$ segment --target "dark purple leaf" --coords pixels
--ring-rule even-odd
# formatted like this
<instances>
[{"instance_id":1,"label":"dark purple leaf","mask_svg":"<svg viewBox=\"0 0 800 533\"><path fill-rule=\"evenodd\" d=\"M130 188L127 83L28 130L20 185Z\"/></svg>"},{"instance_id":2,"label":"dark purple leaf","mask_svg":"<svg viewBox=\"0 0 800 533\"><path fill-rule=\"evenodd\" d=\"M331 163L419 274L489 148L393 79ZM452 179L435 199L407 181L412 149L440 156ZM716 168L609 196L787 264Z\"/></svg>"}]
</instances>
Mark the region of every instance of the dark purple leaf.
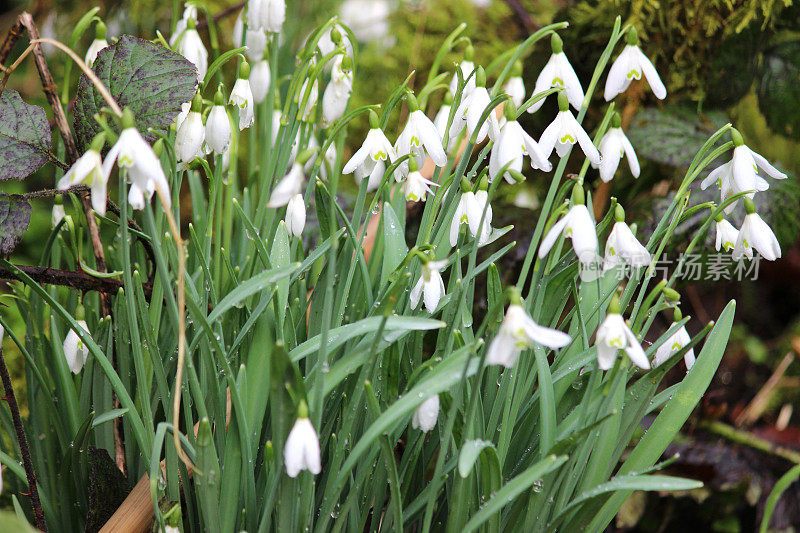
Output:
<instances>
[{"instance_id":1,"label":"dark purple leaf","mask_svg":"<svg viewBox=\"0 0 800 533\"><path fill-rule=\"evenodd\" d=\"M5 90L0 98L0 180L17 179L23 179L37 170L50 159L51 135L45 111L40 107L26 104L17 92L12 90Z\"/></svg>"},{"instance_id":2,"label":"dark purple leaf","mask_svg":"<svg viewBox=\"0 0 800 533\"><path fill-rule=\"evenodd\" d=\"M30 221L31 207L27 199L21 195L11 195L4 193L0 193L0 255L7 256L15 247L19 242Z\"/></svg>"}]
</instances>

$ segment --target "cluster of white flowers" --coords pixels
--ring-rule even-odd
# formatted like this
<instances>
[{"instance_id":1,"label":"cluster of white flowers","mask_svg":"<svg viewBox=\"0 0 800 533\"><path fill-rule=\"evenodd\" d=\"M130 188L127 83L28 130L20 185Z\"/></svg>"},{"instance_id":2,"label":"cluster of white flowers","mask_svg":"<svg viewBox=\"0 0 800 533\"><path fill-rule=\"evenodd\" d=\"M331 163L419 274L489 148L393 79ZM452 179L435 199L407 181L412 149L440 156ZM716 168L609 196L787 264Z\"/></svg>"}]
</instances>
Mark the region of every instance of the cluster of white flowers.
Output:
<instances>
[{"instance_id":1,"label":"cluster of white flowers","mask_svg":"<svg viewBox=\"0 0 800 533\"><path fill-rule=\"evenodd\" d=\"M741 133L733 128L731 132L734 147L732 159L714 170L700 183L703 190L714 184L720 188L721 201L725 202L736 195L744 195L744 204L746 215L739 231L720 214L716 220L716 249L730 250L734 260L740 260L743 256L753 259L753 249L766 259L772 261L781 257L781 250L778 241L769 225L756 213L753 199L756 193L766 191L769 187L769 182L759 175L759 169L774 179L786 179L787 175L779 171L762 156L745 146ZM734 208L738 199L725 206L725 213L730 213Z\"/></svg>"}]
</instances>

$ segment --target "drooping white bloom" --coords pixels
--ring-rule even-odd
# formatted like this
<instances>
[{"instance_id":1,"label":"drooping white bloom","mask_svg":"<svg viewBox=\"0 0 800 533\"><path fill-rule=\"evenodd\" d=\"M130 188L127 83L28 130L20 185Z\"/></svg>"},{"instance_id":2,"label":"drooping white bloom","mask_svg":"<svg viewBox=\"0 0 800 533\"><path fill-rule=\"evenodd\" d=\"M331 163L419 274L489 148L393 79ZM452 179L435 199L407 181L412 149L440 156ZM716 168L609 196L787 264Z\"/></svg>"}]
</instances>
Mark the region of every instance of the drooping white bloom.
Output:
<instances>
[{"instance_id":1,"label":"drooping white bloom","mask_svg":"<svg viewBox=\"0 0 800 533\"><path fill-rule=\"evenodd\" d=\"M175 131L179 130L181 125L188 115L191 109L192 101L181 104L181 110L176 117L175 122Z\"/></svg>"},{"instance_id":2,"label":"drooping white bloom","mask_svg":"<svg viewBox=\"0 0 800 533\"><path fill-rule=\"evenodd\" d=\"M715 223L715 248L718 252L722 249L729 251L733 250L738 240L739 231L728 221L720 216Z\"/></svg>"},{"instance_id":3,"label":"drooping white bloom","mask_svg":"<svg viewBox=\"0 0 800 533\"><path fill-rule=\"evenodd\" d=\"M216 155L224 154L229 147L232 134L232 130L229 118L224 106L221 103L221 98L220 103L213 105L206 120L205 141L208 147Z\"/></svg>"},{"instance_id":4,"label":"drooping white bloom","mask_svg":"<svg viewBox=\"0 0 800 533\"><path fill-rule=\"evenodd\" d=\"M104 216L106 212L107 196L107 186L110 170L104 167L100 151L105 140L101 139L86 151L70 168L59 181L57 187L63 189L82 184L90 187L92 207L99 216ZM63 219L63 204L59 213ZM55 222L55 207L53 214Z\"/></svg>"},{"instance_id":5,"label":"drooping white bloom","mask_svg":"<svg viewBox=\"0 0 800 533\"><path fill-rule=\"evenodd\" d=\"M486 365L501 365L507 368L513 367L522 351L531 347L534 343L553 349L560 348L567 345L571 340L570 336L560 331L539 325L531 318L519 303L512 303L508 308L500 328L497 334L489 346L486 358Z\"/></svg>"},{"instance_id":6,"label":"drooping white bloom","mask_svg":"<svg viewBox=\"0 0 800 533\"><path fill-rule=\"evenodd\" d=\"M515 107L520 107L525 100L526 92L523 79L521 76L511 76L504 87L504 91L510 98Z\"/></svg>"},{"instance_id":7,"label":"drooping white bloom","mask_svg":"<svg viewBox=\"0 0 800 533\"><path fill-rule=\"evenodd\" d=\"M346 109L352 89L353 80L352 61L348 55L338 55L334 61L332 72L331 79L327 86L323 95L322 109L323 121L325 124L329 124L339 119L344 113Z\"/></svg>"},{"instance_id":8,"label":"drooping white bloom","mask_svg":"<svg viewBox=\"0 0 800 533\"><path fill-rule=\"evenodd\" d=\"M196 66L198 81L202 81L206 74L208 66L208 53L195 27L195 19L189 19L186 28L181 34L177 43L177 51Z\"/></svg>"},{"instance_id":9,"label":"drooping white bloom","mask_svg":"<svg viewBox=\"0 0 800 533\"><path fill-rule=\"evenodd\" d=\"M685 326L681 326L678 330L665 340L657 350L653 360L653 367L659 366L668 360L673 355L679 351L685 346L691 342L691 338L685 328ZM684 355L684 360L686 365L687 371L692 367L696 359L693 349L689 349Z\"/></svg>"},{"instance_id":10,"label":"drooping white bloom","mask_svg":"<svg viewBox=\"0 0 800 533\"><path fill-rule=\"evenodd\" d=\"M575 72L563 51L563 42L559 36L554 33L551 38L552 55L538 77L534 88L533 96L553 87L562 87L569 103L574 109L579 110L583 104L584 94L581 84ZM540 99L528 108L529 114L537 111L543 104L546 99Z\"/></svg>"},{"instance_id":11,"label":"drooping white bloom","mask_svg":"<svg viewBox=\"0 0 800 533\"><path fill-rule=\"evenodd\" d=\"M109 46L109 44L105 38L99 39L95 38L90 45L87 51L85 56L84 61L87 65L91 67L96 59L99 52L105 48Z\"/></svg>"},{"instance_id":12,"label":"drooping white bloom","mask_svg":"<svg viewBox=\"0 0 800 533\"><path fill-rule=\"evenodd\" d=\"M356 178L360 181L368 177L368 192L377 188L384 174L387 159L393 161L397 159L394 149L382 130L378 127L377 114L373 120L374 113L370 114L371 127L362 145L353 155L344 166L342 172L344 174L356 173Z\"/></svg>"},{"instance_id":13,"label":"drooping white bloom","mask_svg":"<svg viewBox=\"0 0 800 533\"><path fill-rule=\"evenodd\" d=\"M200 110L201 102L200 105L190 111L186 118L182 123L177 131L174 147L177 160L180 163L187 163L202 155L202 149L205 138L205 128Z\"/></svg>"},{"instance_id":14,"label":"drooping white bloom","mask_svg":"<svg viewBox=\"0 0 800 533\"><path fill-rule=\"evenodd\" d=\"M265 99L269 90L271 82L271 73L268 61L262 59L256 62L252 68L248 79L254 102L259 103L263 102Z\"/></svg>"},{"instance_id":15,"label":"drooping white bloom","mask_svg":"<svg viewBox=\"0 0 800 533\"><path fill-rule=\"evenodd\" d=\"M467 224L470 234L478 239L478 245L481 246L487 243L491 232L492 207L488 203L488 194L486 190L480 190L476 193L468 190L462 194L451 222L449 234L451 246L455 246L458 240L460 228L462 224ZM481 226L481 219L483 216L483 223ZM484 209L487 211L484 217Z\"/></svg>"},{"instance_id":16,"label":"drooping white bloom","mask_svg":"<svg viewBox=\"0 0 800 533\"><path fill-rule=\"evenodd\" d=\"M617 221L614 225L606 243L603 272L624 263L634 268L639 268L649 265L651 257L646 248L638 241L629 227L624 221Z\"/></svg>"},{"instance_id":17,"label":"drooping white bloom","mask_svg":"<svg viewBox=\"0 0 800 533\"><path fill-rule=\"evenodd\" d=\"M615 113L615 117L612 120L612 127L608 130L599 143L599 151L601 155L601 161L599 167L601 179L605 182L609 182L614 176L616 172L623 155L627 156L626 157L632 174L636 179L640 173L639 163L635 152L630 142L619 125L619 115ZM592 165L597 169L597 165Z\"/></svg>"},{"instance_id":18,"label":"drooping white bloom","mask_svg":"<svg viewBox=\"0 0 800 533\"><path fill-rule=\"evenodd\" d=\"M285 218L285 221L288 233L297 237L301 237L306 221L306 208L302 194L297 194L288 201Z\"/></svg>"},{"instance_id":19,"label":"drooping white bloom","mask_svg":"<svg viewBox=\"0 0 800 533\"><path fill-rule=\"evenodd\" d=\"M470 59L465 59L459 63L458 68L461 72L462 76L462 80L466 80L465 86L460 97L462 102L472 93L476 86L476 81L475 76L473 73L475 69L474 62ZM457 91L459 81L456 73L454 73L450 83L449 90L451 94L455 95ZM470 56L469 47L465 55Z\"/></svg>"},{"instance_id":20,"label":"drooping white bloom","mask_svg":"<svg viewBox=\"0 0 800 533\"><path fill-rule=\"evenodd\" d=\"M301 118L301 120L308 122L313 118L313 112L317 104L319 91L319 83L317 79L315 79L310 89L308 87L309 80L307 78L304 82L298 95L300 107L299 106L298 114ZM305 105L302 104L305 98ZM309 95L306 97L307 90Z\"/></svg>"},{"instance_id":21,"label":"drooping white bloom","mask_svg":"<svg viewBox=\"0 0 800 533\"><path fill-rule=\"evenodd\" d=\"M88 348L73 329L70 329L63 343L63 350L68 366L73 374L78 374L83 367L87 359L89 351ZM78 325L88 334L89 332L86 322L83 320L77 320Z\"/></svg>"},{"instance_id":22,"label":"drooping white bloom","mask_svg":"<svg viewBox=\"0 0 800 533\"><path fill-rule=\"evenodd\" d=\"M239 110L239 129L240 131L251 126L255 120L254 111L254 99L248 79L249 73L243 77L237 78L230 95L228 103L237 106ZM244 73L240 70L240 75Z\"/></svg>"},{"instance_id":23,"label":"drooping white bloom","mask_svg":"<svg viewBox=\"0 0 800 533\"><path fill-rule=\"evenodd\" d=\"M595 225L586 206L582 204L576 204L557 222L553 226L544 238L540 246L538 255L541 259L548 253L562 233L565 238L571 239L573 249L580 262L587 266L596 260L598 249L598 243Z\"/></svg>"},{"instance_id":24,"label":"drooping white bloom","mask_svg":"<svg viewBox=\"0 0 800 533\"><path fill-rule=\"evenodd\" d=\"M244 42L242 41L243 35L243 15L244 11L241 11L234 24L232 36L233 46L237 48L243 45L247 47L245 53L250 61L257 62L263 59L267 44L267 36L265 32L262 28L253 26L248 19L248 26L246 34L244 36Z\"/></svg>"},{"instance_id":25,"label":"drooping white bloom","mask_svg":"<svg viewBox=\"0 0 800 533\"><path fill-rule=\"evenodd\" d=\"M489 132L491 120L496 120L493 109L479 127L480 120L484 112L490 103L491 98L486 88L479 82L466 97L462 99L454 118L454 122L458 120L462 121L471 136L477 130L476 142L480 143L485 140ZM478 72L482 72L481 68Z\"/></svg>"},{"instance_id":26,"label":"drooping white bloom","mask_svg":"<svg viewBox=\"0 0 800 533\"><path fill-rule=\"evenodd\" d=\"M64 205L59 203L53 205L51 216L51 225L53 229L63 220L66 215Z\"/></svg>"},{"instance_id":27,"label":"drooping white bloom","mask_svg":"<svg viewBox=\"0 0 800 533\"><path fill-rule=\"evenodd\" d=\"M197 8L193 5L189 4L185 6L185 7L181 18L176 22L175 32L171 36L169 40L169 46L174 48L179 39L181 38L184 31L186 30L189 19L198 20Z\"/></svg>"},{"instance_id":28,"label":"drooping white bloom","mask_svg":"<svg viewBox=\"0 0 800 533\"><path fill-rule=\"evenodd\" d=\"M447 264L447 261L429 261L422 266L420 278L410 293L410 303L412 309L416 309L420 302L421 296L428 313L434 313L441 299L445 294L445 287L440 272L443 267Z\"/></svg>"},{"instance_id":29,"label":"drooping white bloom","mask_svg":"<svg viewBox=\"0 0 800 533\"><path fill-rule=\"evenodd\" d=\"M577 142L586 156L592 164L600 166L601 157L599 152L588 135L577 121L569 110L566 95L560 91L559 96L559 112L554 120L545 130L540 138L539 145L545 157L549 157L554 148L560 157L564 157L572 146Z\"/></svg>"},{"instance_id":30,"label":"drooping white bloom","mask_svg":"<svg viewBox=\"0 0 800 533\"><path fill-rule=\"evenodd\" d=\"M273 190L266 206L272 208L281 207L287 204L295 195L300 194L303 184L305 180L303 168L303 164L295 161L290 170L282 179Z\"/></svg>"},{"instance_id":31,"label":"drooping white bloom","mask_svg":"<svg viewBox=\"0 0 800 533\"><path fill-rule=\"evenodd\" d=\"M442 139L432 121L419 109L413 96L409 95L409 106L411 111L404 129L399 135L395 145L397 156L401 157L408 154L412 154L418 166L422 166L425 161L425 153L431 158L436 166L443 167L447 162L447 156L444 150ZM397 179L408 172L408 163L404 162L399 166L395 175Z\"/></svg>"},{"instance_id":32,"label":"drooping white bloom","mask_svg":"<svg viewBox=\"0 0 800 533\"><path fill-rule=\"evenodd\" d=\"M440 402L438 394L434 394L420 404L415 411L412 417L412 428L421 430L423 432L429 432L435 427L438 417L440 406Z\"/></svg>"},{"instance_id":33,"label":"drooping white bloom","mask_svg":"<svg viewBox=\"0 0 800 533\"><path fill-rule=\"evenodd\" d=\"M612 310L614 301L609 307L609 312L601 325L597 329L595 345L596 345L598 365L601 370L608 370L613 366L618 350L624 350L632 362L637 366L646 370L650 368L650 364L639 341L619 313L618 304L616 310Z\"/></svg>"},{"instance_id":34,"label":"drooping white bloom","mask_svg":"<svg viewBox=\"0 0 800 533\"><path fill-rule=\"evenodd\" d=\"M286 7L285 0L249 0L247 10L247 19L249 27L262 29L268 32L279 33L285 20L285 13Z\"/></svg>"},{"instance_id":35,"label":"drooping white bloom","mask_svg":"<svg viewBox=\"0 0 800 533\"><path fill-rule=\"evenodd\" d=\"M517 121L512 119L511 114L507 113L507 120L502 127L490 153L489 170L489 177L492 182L508 163L509 167L503 175L508 183L516 183L509 170L521 172L523 163L523 157L527 155L530 159L532 167L547 172L551 170L552 166L547 157L533 138L525 132Z\"/></svg>"},{"instance_id":36,"label":"drooping white bloom","mask_svg":"<svg viewBox=\"0 0 800 533\"><path fill-rule=\"evenodd\" d=\"M388 0L345 0L340 7L340 18L343 24L350 28L358 40L362 42L385 41L389 34L389 16L392 9Z\"/></svg>"},{"instance_id":37,"label":"drooping white bloom","mask_svg":"<svg viewBox=\"0 0 800 533\"><path fill-rule=\"evenodd\" d=\"M640 80L643 74L655 96L662 100L666 97L667 91L652 63L643 53L638 46L638 36L634 28L628 32L628 44L612 65L609 71L604 92L605 101L609 101L626 90L633 79Z\"/></svg>"},{"instance_id":38,"label":"drooping white bloom","mask_svg":"<svg viewBox=\"0 0 800 533\"><path fill-rule=\"evenodd\" d=\"M773 261L781 257L781 250L777 239L771 228L757 213L748 211L738 235L737 241L732 253L732 258L738 262L744 255L749 259L753 259L753 252L754 248L765 260Z\"/></svg>"},{"instance_id":39,"label":"drooping white bloom","mask_svg":"<svg viewBox=\"0 0 800 533\"><path fill-rule=\"evenodd\" d=\"M747 197L752 199L756 191L766 191L769 187L769 183L759 175L759 168L769 176L775 179L786 179L787 175L779 171L762 156L744 145L741 135L737 130L731 130L735 146L731 160L712 171L701 183L701 188L705 189L715 182L721 190L721 197L723 202L733 195L748 192ZM735 202L726 207L725 212L729 213L735 208Z\"/></svg>"},{"instance_id":40,"label":"drooping white bloom","mask_svg":"<svg viewBox=\"0 0 800 533\"><path fill-rule=\"evenodd\" d=\"M105 175L109 174L115 161L120 168L127 168L127 179L131 186L128 197L130 205L135 209L143 209L145 204L158 188L162 191L166 208L171 207L171 200L169 186L159 160L152 148L142 137L136 128L131 125L123 129L116 143L109 151L103 163L103 171ZM133 124L132 116L128 120L123 114L123 123Z\"/></svg>"},{"instance_id":41,"label":"drooping white bloom","mask_svg":"<svg viewBox=\"0 0 800 533\"><path fill-rule=\"evenodd\" d=\"M440 185L425 178L424 178L420 172L416 170L411 170L403 184L403 190L406 200L413 202L426 201L427 194L434 194L430 187L433 186L437 187Z\"/></svg>"},{"instance_id":42,"label":"drooping white bloom","mask_svg":"<svg viewBox=\"0 0 800 533\"><path fill-rule=\"evenodd\" d=\"M320 51L320 55L324 57L334 52L338 45L334 41L334 34L342 47L344 47L345 53L352 58L353 56L353 47L348 34L340 23L336 23L327 29L320 37L317 43L317 47Z\"/></svg>"},{"instance_id":43,"label":"drooping white bloom","mask_svg":"<svg viewBox=\"0 0 800 533\"><path fill-rule=\"evenodd\" d=\"M297 419L286 440L284 451L284 461L287 475L293 478L297 477L302 470L307 470L315 475L321 472L321 452L317 434L309 418L302 417Z\"/></svg>"}]
</instances>

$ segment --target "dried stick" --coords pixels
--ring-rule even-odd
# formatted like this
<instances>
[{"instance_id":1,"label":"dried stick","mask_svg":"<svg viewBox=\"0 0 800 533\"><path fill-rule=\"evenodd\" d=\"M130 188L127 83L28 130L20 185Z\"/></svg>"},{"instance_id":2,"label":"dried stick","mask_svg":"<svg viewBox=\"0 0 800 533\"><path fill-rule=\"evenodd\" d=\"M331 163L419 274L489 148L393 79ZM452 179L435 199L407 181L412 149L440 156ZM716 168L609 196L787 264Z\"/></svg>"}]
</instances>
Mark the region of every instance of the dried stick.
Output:
<instances>
[{"instance_id":1,"label":"dried stick","mask_svg":"<svg viewBox=\"0 0 800 533\"><path fill-rule=\"evenodd\" d=\"M0 375L5 393L5 397L10 409L20 450L21 457L26 474L31 502L36 520L37 526L41 531L47 531L44 515L38 493L36 478L29 447L12 384L2 352L0 347Z\"/></svg>"},{"instance_id":2,"label":"dried stick","mask_svg":"<svg viewBox=\"0 0 800 533\"><path fill-rule=\"evenodd\" d=\"M6 71L4 64L10 53L13 49L22 34L23 28L21 23L18 19L10 29L2 45L0 45L0 71Z\"/></svg>"},{"instance_id":3,"label":"dried stick","mask_svg":"<svg viewBox=\"0 0 800 533\"><path fill-rule=\"evenodd\" d=\"M18 273L21 272L26 274L38 283L68 287L85 292L90 291L96 291L108 295L115 295L123 285L121 281L111 278L98 278L81 271L70 271L44 267L20 265L13 265L10 269L0 265L0 279L18 280ZM145 295L149 297L152 292L152 287L151 283L144 283L143 288Z\"/></svg>"}]
</instances>

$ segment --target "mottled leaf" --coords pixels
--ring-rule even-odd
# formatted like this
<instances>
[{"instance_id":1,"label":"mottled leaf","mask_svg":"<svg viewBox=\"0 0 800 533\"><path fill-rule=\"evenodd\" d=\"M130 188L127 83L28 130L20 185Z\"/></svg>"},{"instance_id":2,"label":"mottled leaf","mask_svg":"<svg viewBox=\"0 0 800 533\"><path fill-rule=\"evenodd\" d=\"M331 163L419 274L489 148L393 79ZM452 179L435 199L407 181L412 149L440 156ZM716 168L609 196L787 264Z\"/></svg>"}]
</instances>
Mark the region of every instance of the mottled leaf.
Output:
<instances>
[{"instance_id":1,"label":"mottled leaf","mask_svg":"<svg viewBox=\"0 0 800 533\"><path fill-rule=\"evenodd\" d=\"M17 179L22 179L36 171L50 159L51 136L46 113L41 107L26 104L17 92L12 90L5 90L0 98L0 180Z\"/></svg>"},{"instance_id":2,"label":"mottled leaf","mask_svg":"<svg viewBox=\"0 0 800 533\"><path fill-rule=\"evenodd\" d=\"M713 112L700 116L693 110L679 107L669 107L665 109L647 108L637 114L628 130L627 134L639 157L652 160L664 164L681 167L689 165L694 157L705 142L716 130L728 121L722 112Z\"/></svg>"},{"instance_id":3,"label":"mottled leaf","mask_svg":"<svg viewBox=\"0 0 800 533\"><path fill-rule=\"evenodd\" d=\"M800 42L792 41L778 45L764 55L762 66L762 74L757 90L760 110L764 115L770 128L778 133L800 139L800 108L798 104L800 97Z\"/></svg>"},{"instance_id":4,"label":"mottled leaf","mask_svg":"<svg viewBox=\"0 0 800 533\"><path fill-rule=\"evenodd\" d=\"M12 251L19 242L23 233L27 229L30 220L31 208L30 204L24 196L20 195L9 195L4 193L0 193L0 255L6 256Z\"/></svg>"},{"instance_id":5,"label":"mottled leaf","mask_svg":"<svg viewBox=\"0 0 800 533\"><path fill-rule=\"evenodd\" d=\"M136 118L138 128L148 141L154 141L156 134L147 130L166 131L181 109L182 104L192 99L197 87L196 67L179 54L160 45L124 34L114 45L106 48L100 52L93 66L94 71L121 107L130 107ZM92 116L108 105L87 77L84 75L80 77L74 111L75 119L74 123L79 145L86 147L101 129Z\"/></svg>"}]
</instances>

